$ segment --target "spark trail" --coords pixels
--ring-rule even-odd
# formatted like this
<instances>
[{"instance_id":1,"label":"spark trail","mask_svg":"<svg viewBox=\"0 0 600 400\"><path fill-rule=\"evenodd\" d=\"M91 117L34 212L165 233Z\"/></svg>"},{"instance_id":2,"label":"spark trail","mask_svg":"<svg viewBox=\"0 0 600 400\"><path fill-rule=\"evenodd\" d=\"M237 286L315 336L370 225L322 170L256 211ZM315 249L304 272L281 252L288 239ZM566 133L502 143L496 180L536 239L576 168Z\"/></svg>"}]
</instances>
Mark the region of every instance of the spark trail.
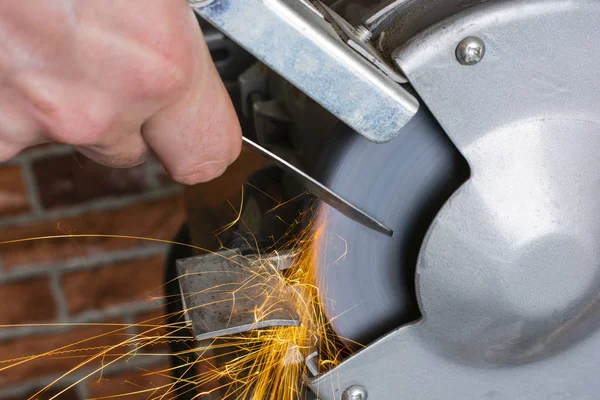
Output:
<instances>
[{"instance_id":1,"label":"spark trail","mask_svg":"<svg viewBox=\"0 0 600 400\"><path fill-rule=\"evenodd\" d=\"M168 383L156 387L139 389L98 399L140 397L150 400L164 400L176 398L176 391L192 393L194 399L212 394L222 399L259 400L295 400L300 398L304 379L308 374L304 360L311 352L318 351L318 367L321 372L336 365L351 351L330 329L329 322L322 310L318 288L315 284L315 247L320 229L308 226L299 237L277 242L277 247L290 250L296 255L293 266L281 273L269 263L252 262L252 273L277 278L264 280L271 284L262 288L267 296L271 293L281 293L281 286L292 289L301 324L295 327L274 327L214 339L207 343L194 342L189 327L184 321L182 312L172 316L179 322L166 325L161 319L147 320L134 325L141 333L129 334L131 325L111 324L61 324L71 326L102 326L110 328L108 332L71 343L44 353L0 361L0 373L28 362L66 358L81 360L30 398L35 399L59 384L63 389L49 398L56 399L85 380L94 379L105 369L136 357L160 357L168 354L151 351L156 344L180 342L195 344L173 355L184 360L175 371L171 368L146 373L168 379ZM71 239L94 237L117 238L125 240L143 240L187 246L205 252L202 248L172 241L134 236L108 235L68 234L6 241L0 245L25 241ZM269 309L258 307L253 312L257 321L269 314ZM95 345L98 341L108 337L120 339L111 344ZM61 384L75 374L81 377L67 385ZM16 326L0 326L5 330Z\"/></svg>"}]
</instances>

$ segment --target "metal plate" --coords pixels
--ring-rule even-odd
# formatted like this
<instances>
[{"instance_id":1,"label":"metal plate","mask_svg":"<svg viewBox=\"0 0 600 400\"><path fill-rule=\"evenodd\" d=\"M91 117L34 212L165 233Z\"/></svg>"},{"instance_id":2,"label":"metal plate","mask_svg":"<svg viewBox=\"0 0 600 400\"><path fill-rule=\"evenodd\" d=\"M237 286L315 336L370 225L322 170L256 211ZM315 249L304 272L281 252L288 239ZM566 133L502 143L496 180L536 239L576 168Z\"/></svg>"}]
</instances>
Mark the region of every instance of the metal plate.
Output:
<instances>
[{"instance_id":1,"label":"metal plate","mask_svg":"<svg viewBox=\"0 0 600 400\"><path fill-rule=\"evenodd\" d=\"M208 2L190 3L196 12L332 113L370 140L379 142L391 140L416 112L418 108L417 100L401 86L385 75L372 64L345 44L320 16L302 2L295 0L216 0Z\"/></svg>"},{"instance_id":2,"label":"metal plate","mask_svg":"<svg viewBox=\"0 0 600 400\"><path fill-rule=\"evenodd\" d=\"M600 309L598 299L600 280L600 157L600 82L597 66L600 61L600 43L597 39L600 3L593 1L530 1L486 2L428 30L395 55L399 65L471 166L472 176L442 208L424 241L417 267L417 295L424 319L390 333L314 382L324 400L338 399L343 388L360 382L368 388L370 398L381 400L410 399L597 399L600 387L597 376L600 365ZM455 57L456 45L467 36L479 36L486 45L486 56L475 66L462 66Z\"/></svg>"},{"instance_id":3,"label":"metal plate","mask_svg":"<svg viewBox=\"0 0 600 400\"><path fill-rule=\"evenodd\" d=\"M187 320L192 327L196 340L202 340L225 336L273 326L298 326L300 321L295 308L294 291L286 285L276 271L291 267L293 257L288 253L283 253L278 256L264 258L252 255L243 255L237 250L224 250L219 252L189 258L177 261L178 280L181 288L183 309Z\"/></svg>"}]
</instances>

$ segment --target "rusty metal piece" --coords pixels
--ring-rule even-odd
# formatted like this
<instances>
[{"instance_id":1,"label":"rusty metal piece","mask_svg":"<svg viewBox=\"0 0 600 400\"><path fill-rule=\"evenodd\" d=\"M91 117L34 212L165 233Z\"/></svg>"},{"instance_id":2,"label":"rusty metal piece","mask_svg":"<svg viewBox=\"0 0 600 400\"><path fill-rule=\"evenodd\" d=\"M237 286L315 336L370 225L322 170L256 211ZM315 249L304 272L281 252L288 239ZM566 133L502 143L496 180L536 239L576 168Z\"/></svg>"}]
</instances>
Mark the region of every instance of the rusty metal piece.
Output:
<instances>
[{"instance_id":1,"label":"rusty metal piece","mask_svg":"<svg viewBox=\"0 0 600 400\"><path fill-rule=\"evenodd\" d=\"M191 326L196 340L203 340L275 326L298 326L300 322L294 306L294 291L284 283L279 271L291 267L293 256L287 252L265 258L255 255L243 255L237 250L227 250L215 253L179 260L177 266L184 310L186 319Z\"/></svg>"}]
</instances>

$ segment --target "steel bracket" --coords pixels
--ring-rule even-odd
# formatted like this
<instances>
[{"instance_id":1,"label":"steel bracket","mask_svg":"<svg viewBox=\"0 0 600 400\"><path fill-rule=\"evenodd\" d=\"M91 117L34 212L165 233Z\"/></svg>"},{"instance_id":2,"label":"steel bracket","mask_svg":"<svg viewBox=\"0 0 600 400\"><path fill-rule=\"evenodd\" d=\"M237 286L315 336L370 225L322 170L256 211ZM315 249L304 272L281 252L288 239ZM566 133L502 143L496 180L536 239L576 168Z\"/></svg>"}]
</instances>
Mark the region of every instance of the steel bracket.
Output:
<instances>
[{"instance_id":1,"label":"steel bracket","mask_svg":"<svg viewBox=\"0 0 600 400\"><path fill-rule=\"evenodd\" d=\"M320 13L304 1L292 0L216 0L212 1L190 1L190 5L198 14L216 27L341 120L371 141L384 142L391 140L418 110L419 102L400 85L342 40L330 24L325 21Z\"/></svg>"}]
</instances>

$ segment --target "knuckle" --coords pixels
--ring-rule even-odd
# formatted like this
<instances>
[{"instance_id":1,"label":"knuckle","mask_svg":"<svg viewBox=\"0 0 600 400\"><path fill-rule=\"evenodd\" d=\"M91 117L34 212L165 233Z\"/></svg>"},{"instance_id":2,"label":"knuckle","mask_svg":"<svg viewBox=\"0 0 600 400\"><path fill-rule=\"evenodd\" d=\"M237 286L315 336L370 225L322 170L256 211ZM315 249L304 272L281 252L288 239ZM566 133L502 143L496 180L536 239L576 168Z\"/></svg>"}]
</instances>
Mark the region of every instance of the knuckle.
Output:
<instances>
[{"instance_id":1,"label":"knuckle","mask_svg":"<svg viewBox=\"0 0 600 400\"><path fill-rule=\"evenodd\" d=\"M140 66L136 75L137 75L141 83L136 90L140 90L143 95L162 97L170 97L181 92L191 80L191 73L186 66L175 61L161 59L149 68L146 66Z\"/></svg>"},{"instance_id":2,"label":"knuckle","mask_svg":"<svg viewBox=\"0 0 600 400\"><path fill-rule=\"evenodd\" d=\"M96 89L82 82L48 74L37 74L27 70L17 75L13 80L13 84L31 107L35 120L43 127L49 138L55 141L72 145L87 145L97 143L112 122L113 108L111 100Z\"/></svg>"},{"instance_id":3,"label":"knuckle","mask_svg":"<svg viewBox=\"0 0 600 400\"><path fill-rule=\"evenodd\" d=\"M195 75L195 61L191 51L171 51L165 48L164 45L155 45L150 51L152 55L144 63L142 59L134 68L136 77L134 81L139 80L139 87L136 88L144 94L160 97L168 97L183 92L190 84L193 80Z\"/></svg>"},{"instance_id":4,"label":"knuckle","mask_svg":"<svg viewBox=\"0 0 600 400\"><path fill-rule=\"evenodd\" d=\"M98 125L85 123L78 121L79 118L74 118L69 121L67 121L60 119L51 123L48 131L50 138L58 142L78 146L95 144L99 142L104 130L99 128Z\"/></svg>"},{"instance_id":5,"label":"knuckle","mask_svg":"<svg viewBox=\"0 0 600 400\"><path fill-rule=\"evenodd\" d=\"M210 161L203 162L192 167L175 167L170 173L172 178L177 182L188 185L191 185L210 181L222 175L225 171L228 165L228 163L224 160L212 160Z\"/></svg>"},{"instance_id":6,"label":"knuckle","mask_svg":"<svg viewBox=\"0 0 600 400\"><path fill-rule=\"evenodd\" d=\"M164 66L161 67L160 78L161 90L167 93L179 92L187 86L193 77L192 71L184 60L177 62L167 61Z\"/></svg>"},{"instance_id":7,"label":"knuckle","mask_svg":"<svg viewBox=\"0 0 600 400\"><path fill-rule=\"evenodd\" d=\"M8 161L20 153L26 146L20 146L9 143L2 141L0 144L0 163ZM0 131L0 137L3 136Z\"/></svg>"},{"instance_id":8,"label":"knuckle","mask_svg":"<svg viewBox=\"0 0 600 400\"><path fill-rule=\"evenodd\" d=\"M85 107L77 111L69 114L65 113L56 113L49 123L49 134L53 140L64 143L77 146L93 145L101 142L104 135L110 128L111 124L111 119L92 107Z\"/></svg>"},{"instance_id":9,"label":"knuckle","mask_svg":"<svg viewBox=\"0 0 600 400\"><path fill-rule=\"evenodd\" d=\"M198 31L189 27L181 18L180 14L182 10L185 16L189 16L189 9L171 5L168 12L177 14L159 20L146 40L154 55L155 63L147 70L146 82L150 83L153 89L165 94L178 93L185 89L195 77L198 65L197 48Z\"/></svg>"},{"instance_id":10,"label":"knuckle","mask_svg":"<svg viewBox=\"0 0 600 400\"><path fill-rule=\"evenodd\" d=\"M121 154L105 156L103 161L101 163L107 166L114 168L129 168L134 167L143 163L148 159L148 151L140 151L131 153Z\"/></svg>"},{"instance_id":11,"label":"knuckle","mask_svg":"<svg viewBox=\"0 0 600 400\"><path fill-rule=\"evenodd\" d=\"M141 164L147 160L149 156L149 149L139 136L135 135L120 136L118 141L113 141L108 145L78 146L78 150L83 154L97 162L104 165L115 168L128 168Z\"/></svg>"},{"instance_id":12,"label":"knuckle","mask_svg":"<svg viewBox=\"0 0 600 400\"><path fill-rule=\"evenodd\" d=\"M237 159L241 151L242 145L242 134L240 125L232 108L231 112L221 105L216 107L207 107L208 112L206 116L202 121L203 125L201 129L204 136L203 139L206 146L211 149L212 159L222 159L227 161L228 166Z\"/></svg>"},{"instance_id":13,"label":"knuckle","mask_svg":"<svg viewBox=\"0 0 600 400\"><path fill-rule=\"evenodd\" d=\"M147 148L141 148L112 158L112 162L115 168L128 168L136 166L142 164L149 159L149 152Z\"/></svg>"}]
</instances>

